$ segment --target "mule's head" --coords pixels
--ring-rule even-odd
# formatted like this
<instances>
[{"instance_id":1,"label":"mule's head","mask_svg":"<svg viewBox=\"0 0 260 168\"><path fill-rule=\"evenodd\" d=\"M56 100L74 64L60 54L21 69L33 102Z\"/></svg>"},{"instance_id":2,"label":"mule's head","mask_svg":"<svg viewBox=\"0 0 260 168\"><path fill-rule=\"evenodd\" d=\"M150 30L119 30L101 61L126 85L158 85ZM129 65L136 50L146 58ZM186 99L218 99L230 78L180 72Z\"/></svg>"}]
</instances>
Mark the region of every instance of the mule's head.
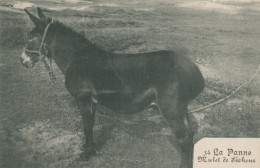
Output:
<instances>
[{"instance_id":1,"label":"mule's head","mask_svg":"<svg viewBox=\"0 0 260 168\"><path fill-rule=\"evenodd\" d=\"M51 19L50 18L46 18L39 7L37 9L39 18L38 18L29 12L25 9L25 11L28 15L31 20L34 24L35 27L32 29L28 35L28 41L22 53L20 58L22 65L28 68L30 68L34 66L36 62L38 62L40 58L41 53L44 54L46 54L46 52L45 48L43 44L42 43L41 45L44 33L44 32L47 26L51 21Z\"/></svg>"}]
</instances>

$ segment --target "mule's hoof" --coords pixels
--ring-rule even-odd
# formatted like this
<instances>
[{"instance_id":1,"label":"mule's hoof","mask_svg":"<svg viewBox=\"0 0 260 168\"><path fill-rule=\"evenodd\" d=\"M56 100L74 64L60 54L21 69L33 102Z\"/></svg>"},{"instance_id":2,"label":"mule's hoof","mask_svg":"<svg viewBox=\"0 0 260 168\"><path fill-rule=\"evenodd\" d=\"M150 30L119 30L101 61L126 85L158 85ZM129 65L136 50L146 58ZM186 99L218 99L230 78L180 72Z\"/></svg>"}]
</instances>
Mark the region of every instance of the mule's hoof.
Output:
<instances>
[{"instance_id":1,"label":"mule's hoof","mask_svg":"<svg viewBox=\"0 0 260 168\"><path fill-rule=\"evenodd\" d=\"M88 161L91 157L96 155L96 151L94 150L88 150L90 151L85 151L80 154L79 161Z\"/></svg>"}]
</instances>

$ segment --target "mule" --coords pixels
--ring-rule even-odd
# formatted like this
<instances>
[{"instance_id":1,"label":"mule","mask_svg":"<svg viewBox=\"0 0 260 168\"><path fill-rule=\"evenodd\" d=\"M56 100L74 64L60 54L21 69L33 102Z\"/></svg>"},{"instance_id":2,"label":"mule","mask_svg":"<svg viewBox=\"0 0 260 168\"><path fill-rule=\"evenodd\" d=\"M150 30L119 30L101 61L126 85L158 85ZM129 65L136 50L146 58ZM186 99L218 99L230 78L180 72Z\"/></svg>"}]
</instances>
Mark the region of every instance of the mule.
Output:
<instances>
[{"instance_id":1,"label":"mule","mask_svg":"<svg viewBox=\"0 0 260 168\"><path fill-rule=\"evenodd\" d=\"M194 99L204 89L204 79L198 67L190 60L185 56L169 50L163 50L151 52L132 54L119 54L108 52L93 44L79 33L76 32L57 21L53 21L44 15L40 8L37 8L39 18L24 9L29 16L35 26L29 34L29 40L25 47L21 57L21 62L24 67L31 68L39 60L41 56L54 60L65 76L65 86L68 91L75 99L83 120L83 127L85 138L84 152L81 155L87 159L95 154L95 150L93 144L93 127L97 105L103 105L117 112L131 113L140 112L145 109L152 108L159 109L168 122L175 136L177 137L182 155L182 167L192 167L193 139L194 131L191 126L192 122L187 112L188 103Z\"/></svg>"}]
</instances>

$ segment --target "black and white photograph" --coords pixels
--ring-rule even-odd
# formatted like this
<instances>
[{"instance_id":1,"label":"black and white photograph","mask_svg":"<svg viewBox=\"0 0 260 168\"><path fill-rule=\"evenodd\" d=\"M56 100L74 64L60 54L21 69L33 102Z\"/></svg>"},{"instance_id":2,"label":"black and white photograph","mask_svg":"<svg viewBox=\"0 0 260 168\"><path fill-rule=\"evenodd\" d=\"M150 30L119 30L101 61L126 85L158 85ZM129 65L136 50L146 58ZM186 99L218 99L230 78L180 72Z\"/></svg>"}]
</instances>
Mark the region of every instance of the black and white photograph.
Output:
<instances>
[{"instance_id":1,"label":"black and white photograph","mask_svg":"<svg viewBox=\"0 0 260 168\"><path fill-rule=\"evenodd\" d=\"M164 168L259 168L260 164L260 21L260 0L50 0L1 0L0 5L0 157L0 168Z\"/></svg>"}]
</instances>

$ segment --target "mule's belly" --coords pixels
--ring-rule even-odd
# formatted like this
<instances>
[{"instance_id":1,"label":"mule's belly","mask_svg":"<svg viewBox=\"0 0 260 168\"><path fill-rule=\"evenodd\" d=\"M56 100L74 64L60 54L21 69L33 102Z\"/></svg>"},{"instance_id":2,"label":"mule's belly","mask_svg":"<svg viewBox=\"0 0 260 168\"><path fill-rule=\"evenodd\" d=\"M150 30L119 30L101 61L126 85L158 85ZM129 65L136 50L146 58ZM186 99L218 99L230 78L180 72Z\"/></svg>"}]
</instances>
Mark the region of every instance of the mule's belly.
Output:
<instances>
[{"instance_id":1,"label":"mule's belly","mask_svg":"<svg viewBox=\"0 0 260 168\"><path fill-rule=\"evenodd\" d=\"M116 93L111 93L109 94L102 94L98 96L98 103L106 107L107 107L112 110L119 113L129 113L132 111L132 107L130 110L131 105L130 107L131 102L131 98L126 96L122 94Z\"/></svg>"},{"instance_id":2,"label":"mule's belly","mask_svg":"<svg viewBox=\"0 0 260 168\"><path fill-rule=\"evenodd\" d=\"M152 103L156 102L157 92L155 88L149 88L144 91L143 91L136 93L133 92L129 93L112 92L111 90L110 94L107 90L107 93L101 94L98 95L98 101L100 104L105 106L116 112L121 113L133 113L140 112L146 108Z\"/></svg>"}]
</instances>

